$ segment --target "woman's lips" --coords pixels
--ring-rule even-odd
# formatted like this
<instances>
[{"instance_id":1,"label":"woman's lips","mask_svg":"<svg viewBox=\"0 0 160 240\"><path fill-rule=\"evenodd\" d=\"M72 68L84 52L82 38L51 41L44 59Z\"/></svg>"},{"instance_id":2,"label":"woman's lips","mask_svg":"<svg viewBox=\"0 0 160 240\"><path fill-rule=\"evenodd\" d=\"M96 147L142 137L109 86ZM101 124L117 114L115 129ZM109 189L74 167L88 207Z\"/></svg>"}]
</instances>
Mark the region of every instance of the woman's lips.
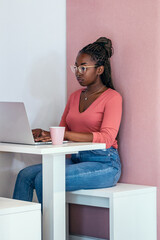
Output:
<instances>
[{"instance_id":1,"label":"woman's lips","mask_svg":"<svg viewBox=\"0 0 160 240\"><path fill-rule=\"evenodd\" d=\"M84 79L79 77L77 77L78 82L80 83L84 81Z\"/></svg>"}]
</instances>

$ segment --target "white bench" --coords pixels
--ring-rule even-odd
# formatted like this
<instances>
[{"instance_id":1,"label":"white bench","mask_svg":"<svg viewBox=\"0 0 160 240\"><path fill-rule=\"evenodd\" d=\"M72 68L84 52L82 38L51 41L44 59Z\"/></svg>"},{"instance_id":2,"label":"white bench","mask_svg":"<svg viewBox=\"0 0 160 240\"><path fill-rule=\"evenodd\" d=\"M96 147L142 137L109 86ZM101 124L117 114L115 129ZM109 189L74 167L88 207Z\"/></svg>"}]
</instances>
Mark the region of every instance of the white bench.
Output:
<instances>
[{"instance_id":1,"label":"white bench","mask_svg":"<svg viewBox=\"0 0 160 240\"><path fill-rule=\"evenodd\" d=\"M156 187L137 185L118 183L115 187L102 189L88 190L83 190L68 192L66 193L67 211L69 204L75 204L91 206L99 207L104 208L109 208L109 216L110 240L157 240L157 224L156 217L157 213L156 208ZM67 230L67 239L74 240L83 240L100 239L96 238L81 236L69 235ZM67 223L69 220L67 217ZM69 226L66 228L69 229Z\"/></svg>"},{"instance_id":2,"label":"white bench","mask_svg":"<svg viewBox=\"0 0 160 240\"><path fill-rule=\"evenodd\" d=\"M0 240L41 240L41 205L37 203L29 202L22 201L5 198L0 198Z\"/></svg>"}]
</instances>

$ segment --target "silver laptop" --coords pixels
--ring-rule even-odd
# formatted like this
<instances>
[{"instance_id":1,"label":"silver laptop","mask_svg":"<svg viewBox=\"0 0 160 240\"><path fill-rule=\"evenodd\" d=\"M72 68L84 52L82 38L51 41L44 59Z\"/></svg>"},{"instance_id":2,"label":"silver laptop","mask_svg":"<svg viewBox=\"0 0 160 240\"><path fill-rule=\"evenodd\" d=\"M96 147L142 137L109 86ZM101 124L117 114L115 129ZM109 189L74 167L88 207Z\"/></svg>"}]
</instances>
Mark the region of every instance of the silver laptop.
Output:
<instances>
[{"instance_id":1,"label":"silver laptop","mask_svg":"<svg viewBox=\"0 0 160 240\"><path fill-rule=\"evenodd\" d=\"M27 115L25 108L24 103L20 102L0 102L0 142L10 143L27 144L51 144L51 142L35 142L33 136L29 123Z\"/></svg>"}]
</instances>

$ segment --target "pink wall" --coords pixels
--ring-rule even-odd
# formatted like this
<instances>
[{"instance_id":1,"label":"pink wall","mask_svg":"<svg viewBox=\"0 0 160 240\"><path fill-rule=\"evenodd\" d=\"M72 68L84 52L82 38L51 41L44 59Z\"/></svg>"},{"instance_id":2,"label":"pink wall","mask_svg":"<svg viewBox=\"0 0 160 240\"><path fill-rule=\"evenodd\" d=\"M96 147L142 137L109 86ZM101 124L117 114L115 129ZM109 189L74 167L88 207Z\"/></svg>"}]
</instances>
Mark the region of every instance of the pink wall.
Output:
<instances>
[{"instance_id":1,"label":"pink wall","mask_svg":"<svg viewBox=\"0 0 160 240\"><path fill-rule=\"evenodd\" d=\"M74 63L78 51L87 44L94 41L101 36L105 36L111 38L113 43L115 53L111 60L112 66L113 79L116 89L123 95L123 118L121 123L119 148L123 167L122 173L121 182L150 185L158 186L158 194L159 196L160 176L160 142L159 138L160 134L160 112L158 107L160 106L160 85L159 81L160 73L159 61L160 53L160 32L159 28L160 12L158 12L160 5L160 0L131 0L133 1L124 0L118 1L100 0L67 0L67 67L68 95L79 87L74 76L70 71L69 66ZM92 231L94 235L99 232L100 226L95 224L91 219L92 226L87 227L83 226L79 231L85 234ZM85 209L81 216L85 222L85 218L91 209ZM160 224L160 204L158 204L158 224ZM104 224L102 224L101 235L106 236ZM98 210L93 208L94 213L98 214ZM72 224L73 226L71 230L74 231L76 225ZM103 220L105 220L105 216L102 216ZM160 231L158 237L160 238Z\"/></svg>"}]
</instances>

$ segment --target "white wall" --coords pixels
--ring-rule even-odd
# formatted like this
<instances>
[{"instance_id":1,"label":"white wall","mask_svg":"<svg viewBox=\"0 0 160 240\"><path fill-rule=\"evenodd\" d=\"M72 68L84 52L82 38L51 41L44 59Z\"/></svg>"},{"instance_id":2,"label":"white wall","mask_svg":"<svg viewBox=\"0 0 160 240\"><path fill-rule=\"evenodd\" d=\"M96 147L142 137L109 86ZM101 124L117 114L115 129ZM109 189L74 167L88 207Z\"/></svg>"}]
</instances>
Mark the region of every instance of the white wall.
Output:
<instances>
[{"instance_id":1,"label":"white wall","mask_svg":"<svg viewBox=\"0 0 160 240\"><path fill-rule=\"evenodd\" d=\"M29 119L32 128L40 127L47 130L50 125L58 125L65 106L66 94L66 11L65 0L29 0L25 1L17 0L1 0L0 3L0 101L24 101ZM15 154L17 155L0 153L0 196L11 196L13 189L16 175L19 170L25 166L36 163L41 161L38 156L30 156Z\"/></svg>"}]
</instances>

